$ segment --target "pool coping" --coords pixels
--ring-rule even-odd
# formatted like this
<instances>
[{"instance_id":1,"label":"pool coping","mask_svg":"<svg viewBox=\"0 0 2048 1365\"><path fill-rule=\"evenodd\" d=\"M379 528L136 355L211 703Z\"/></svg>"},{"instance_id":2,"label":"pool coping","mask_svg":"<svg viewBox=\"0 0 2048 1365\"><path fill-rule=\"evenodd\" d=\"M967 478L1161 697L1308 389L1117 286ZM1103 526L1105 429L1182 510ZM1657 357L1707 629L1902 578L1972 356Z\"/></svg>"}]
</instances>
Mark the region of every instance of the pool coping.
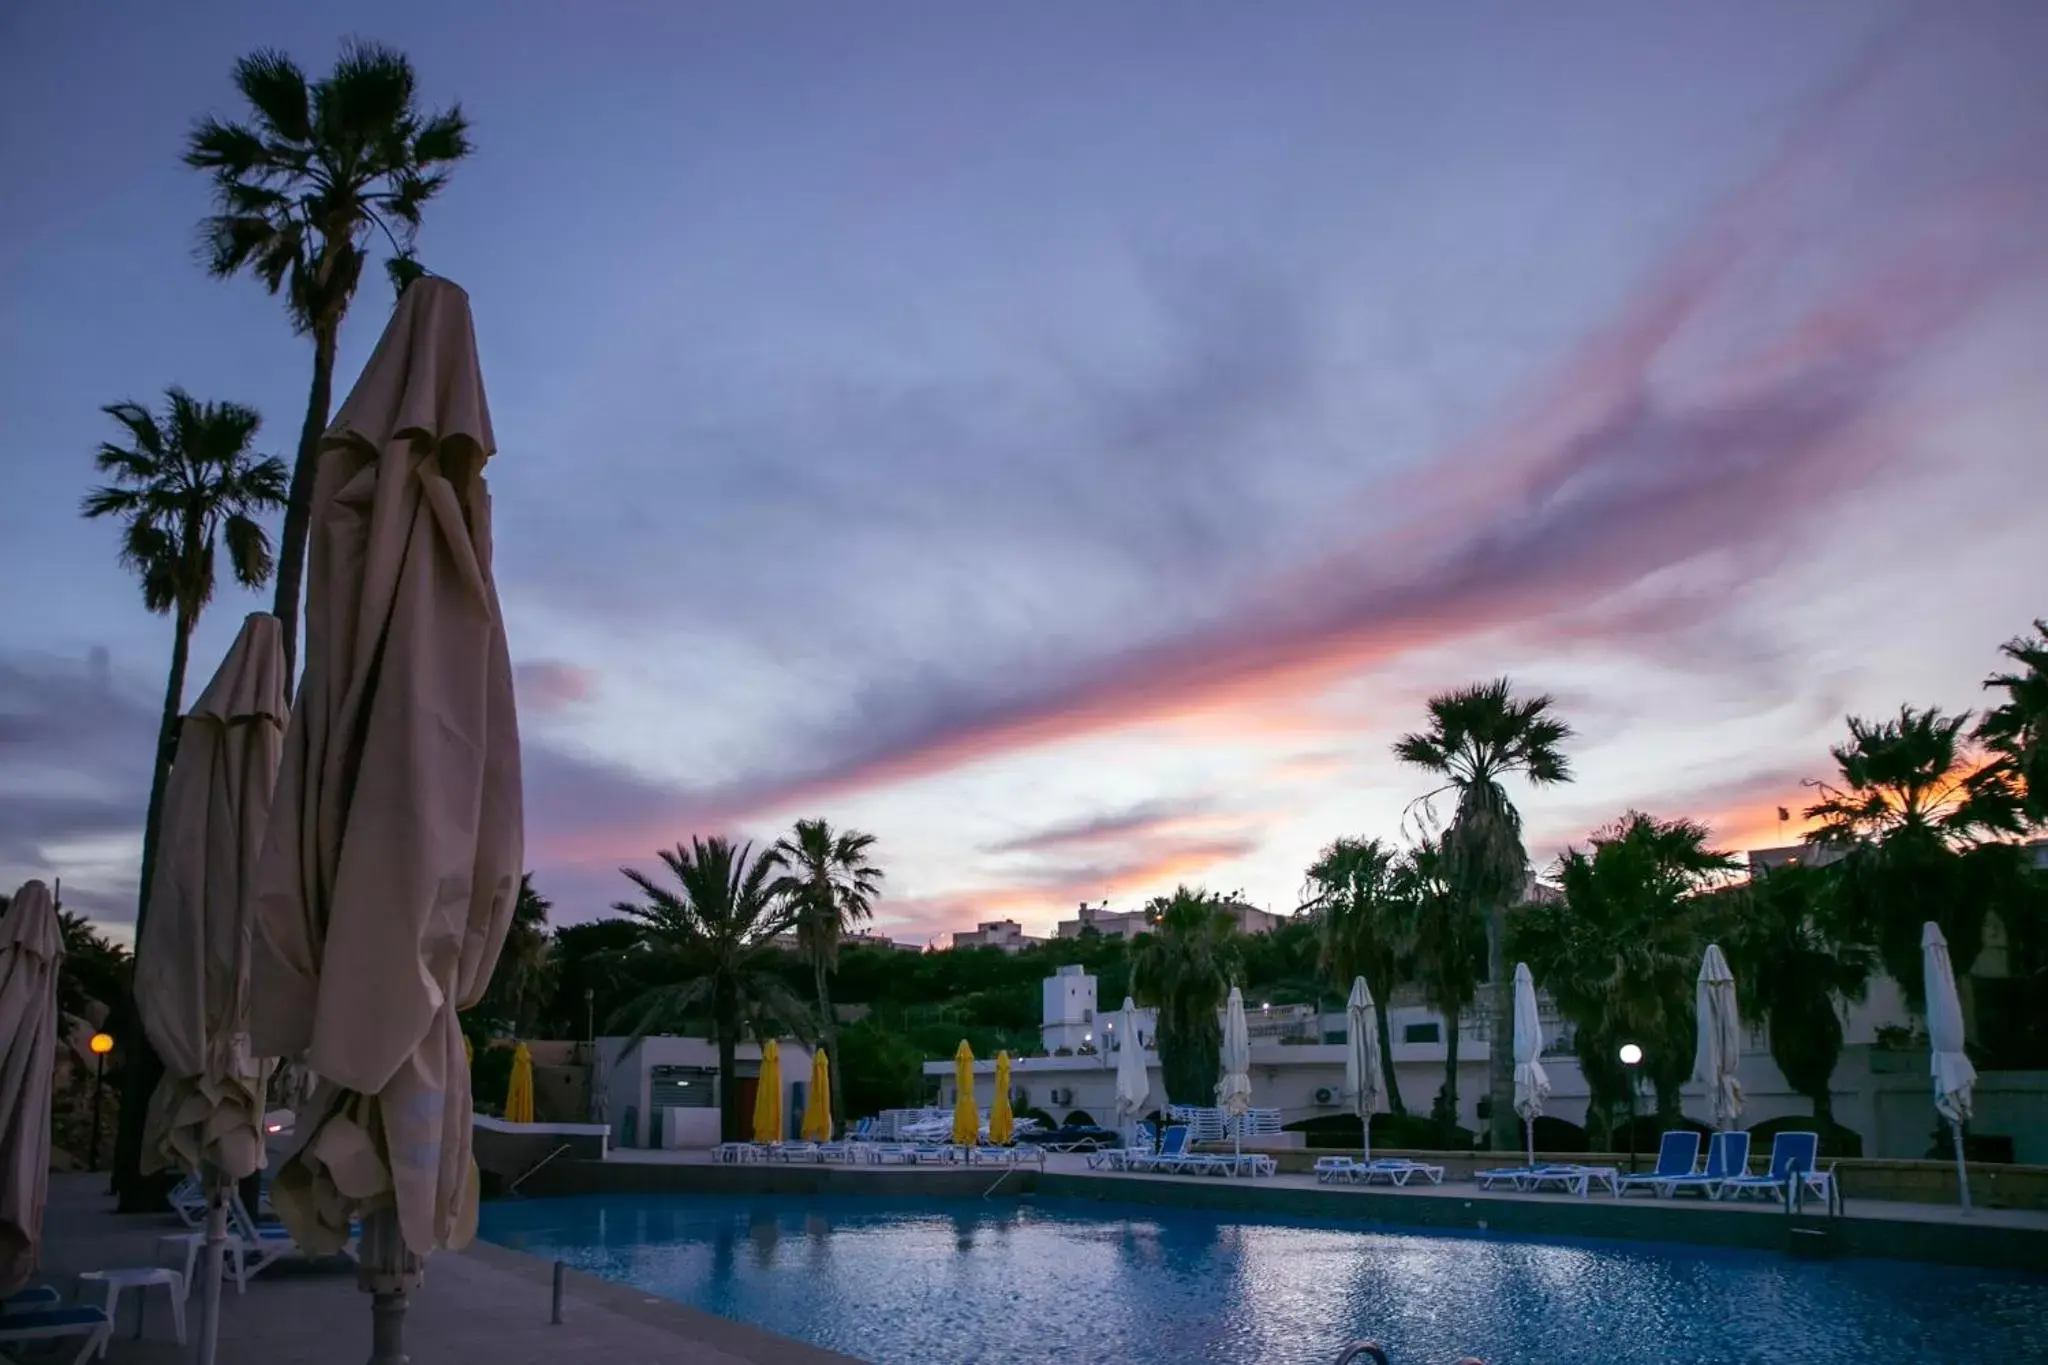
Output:
<instances>
[{"instance_id":1,"label":"pool coping","mask_svg":"<svg viewBox=\"0 0 2048 1365\"><path fill-rule=\"evenodd\" d=\"M785 1335L565 1266L565 1289L609 1312L676 1335L679 1347L708 1346L751 1365L866 1365L859 1359ZM551 1292L554 1262L478 1237L463 1253L493 1268L535 1284L544 1292Z\"/></svg>"},{"instance_id":2,"label":"pool coping","mask_svg":"<svg viewBox=\"0 0 2048 1365\"><path fill-rule=\"evenodd\" d=\"M1941 1220L1873 1214L1866 1200L1852 1216L1791 1215L1763 1206L1487 1194L1467 1185L1426 1191L1022 1169L994 1177L986 1167L948 1169L577 1161L563 1162L538 1173L525 1189L533 1196L649 1193L927 1198L1037 1195L1065 1199L1315 1218L1390 1230L1495 1233L1525 1238L1602 1239L1771 1252L1809 1258L1891 1259L2048 1275L2048 1226L2017 1225L1989 1214L1974 1220Z\"/></svg>"}]
</instances>

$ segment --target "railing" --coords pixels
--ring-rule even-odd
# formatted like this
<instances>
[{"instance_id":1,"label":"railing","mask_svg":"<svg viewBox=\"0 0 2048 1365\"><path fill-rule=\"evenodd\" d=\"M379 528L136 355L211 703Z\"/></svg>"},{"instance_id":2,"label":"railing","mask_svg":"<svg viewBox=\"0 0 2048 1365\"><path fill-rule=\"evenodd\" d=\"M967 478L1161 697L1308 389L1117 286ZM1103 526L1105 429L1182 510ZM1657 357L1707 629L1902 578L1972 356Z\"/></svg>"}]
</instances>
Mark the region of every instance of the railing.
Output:
<instances>
[{"instance_id":1,"label":"railing","mask_svg":"<svg viewBox=\"0 0 2048 1365\"><path fill-rule=\"evenodd\" d=\"M1335 1365L1349 1365L1360 1360L1369 1361L1373 1365L1390 1365L1390 1358L1379 1344L1370 1340L1360 1340L1348 1346L1336 1360ZM1476 1358L1468 1356L1460 1358L1454 1365L1485 1365Z\"/></svg>"},{"instance_id":2,"label":"railing","mask_svg":"<svg viewBox=\"0 0 2048 1365\"><path fill-rule=\"evenodd\" d=\"M507 1195L516 1195L520 1184L561 1155L571 1150L571 1144L564 1143L558 1146L546 1156L511 1181L507 1187Z\"/></svg>"}]
</instances>

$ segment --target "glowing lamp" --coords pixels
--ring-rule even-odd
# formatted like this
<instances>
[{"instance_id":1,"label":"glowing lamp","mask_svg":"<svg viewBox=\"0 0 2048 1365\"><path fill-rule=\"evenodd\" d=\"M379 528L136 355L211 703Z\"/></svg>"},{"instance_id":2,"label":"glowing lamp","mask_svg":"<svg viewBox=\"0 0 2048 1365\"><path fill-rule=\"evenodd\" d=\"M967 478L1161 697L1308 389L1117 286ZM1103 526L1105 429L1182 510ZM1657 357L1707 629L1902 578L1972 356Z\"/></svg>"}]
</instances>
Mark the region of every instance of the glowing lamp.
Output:
<instances>
[{"instance_id":1,"label":"glowing lamp","mask_svg":"<svg viewBox=\"0 0 2048 1365\"><path fill-rule=\"evenodd\" d=\"M114 1040L112 1036L104 1032L97 1032L90 1037L89 1045L90 1051L96 1055L103 1056L111 1052L114 1046Z\"/></svg>"},{"instance_id":2,"label":"glowing lamp","mask_svg":"<svg viewBox=\"0 0 2048 1365\"><path fill-rule=\"evenodd\" d=\"M1622 1045L1619 1051L1619 1059L1625 1066L1634 1066L1640 1063L1643 1057L1643 1050L1633 1042Z\"/></svg>"}]
</instances>

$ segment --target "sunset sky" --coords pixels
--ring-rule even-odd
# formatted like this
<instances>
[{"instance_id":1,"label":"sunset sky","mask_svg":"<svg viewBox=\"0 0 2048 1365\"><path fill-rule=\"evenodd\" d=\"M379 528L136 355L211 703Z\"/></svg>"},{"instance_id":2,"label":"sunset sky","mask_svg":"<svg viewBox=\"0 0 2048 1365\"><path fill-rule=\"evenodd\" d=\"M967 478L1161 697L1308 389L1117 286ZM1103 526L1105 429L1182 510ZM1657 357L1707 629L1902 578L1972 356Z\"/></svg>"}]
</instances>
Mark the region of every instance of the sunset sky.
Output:
<instances>
[{"instance_id":1,"label":"sunset sky","mask_svg":"<svg viewBox=\"0 0 2048 1365\"><path fill-rule=\"evenodd\" d=\"M530 863L562 922L590 918L628 889L616 869L695 832L768 838L805 814L874 831L889 881L879 927L911 939L1005 915L1041 931L1084 898L1127 907L1184 879L1289 910L1316 849L1339 833L1396 836L1427 782L1388 753L1432 691L1498 675L1557 697L1578 781L1517 796L1539 861L1631 807L1704 819L1731 848L1776 841L1776 807L1806 804L1846 713L1976 704L1999 645L2048 605L2048 4L1185 4L352 5L348 10L200 0L190 5L8 5L0 32L0 886L61 875L67 903L112 924L131 919L152 733L172 637L116 563L113 528L77 519L107 403L176 385L262 409L262 449L289 455L303 412L311 351L256 282L209 280L191 256L207 187L178 157L193 117L239 114L228 76L238 54L272 44L322 72L348 32L409 51L430 104L462 101L479 149L429 211L421 258L471 292L500 451L492 464L499 583L521 687ZM195 694L262 596L223 592L194 649ZM382 277L365 282L342 342L343 392L389 313Z\"/></svg>"}]
</instances>

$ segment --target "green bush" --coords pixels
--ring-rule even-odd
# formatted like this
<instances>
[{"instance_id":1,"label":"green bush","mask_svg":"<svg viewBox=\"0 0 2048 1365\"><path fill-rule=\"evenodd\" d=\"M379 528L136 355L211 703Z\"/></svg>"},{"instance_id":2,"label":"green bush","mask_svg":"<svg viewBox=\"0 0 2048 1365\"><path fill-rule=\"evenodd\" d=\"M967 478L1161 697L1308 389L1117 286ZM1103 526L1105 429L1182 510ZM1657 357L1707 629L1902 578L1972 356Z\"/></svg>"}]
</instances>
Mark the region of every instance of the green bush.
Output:
<instances>
[{"instance_id":1,"label":"green bush","mask_svg":"<svg viewBox=\"0 0 2048 1365\"><path fill-rule=\"evenodd\" d=\"M922 1072L923 1054L913 1042L867 1019L840 1029L840 1080L847 1113L838 1117L847 1122L874 1115L885 1109L913 1106L921 1102L926 1089Z\"/></svg>"},{"instance_id":2,"label":"green bush","mask_svg":"<svg viewBox=\"0 0 2048 1365\"><path fill-rule=\"evenodd\" d=\"M1372 1143L1375 1148L1461 1151L1472 1150L1476 1139L1474 1133L1461 1127L1446 1128L1425 1116L1378 1113L1372 1116ZM1353 1114L1319 1116L1286 1125L1286 1131L1303 1132L1308 1146L1321 1148L1354 1149L1362 1146L1363 1132L1360 1120Z\"/></svg>"},{"instance_id":3,"label":"green bush","mask_svg":"<svg viewBox=\"0 0 2048 1365\"><path fill-rule=\"evenodd\" d=\"M477 1047L471 1066L471 1088L473 1105L476 1111L502 1117L509 1088L513 1059L512 1048Z\"/></svg>"},{"instance_id":4,"label":"green bush","mask_svg":"<svg viewBox=\"0 0 2048 1365\"><path fill-rule=\"evenodd\" d=\"M1750 1127L1752 1164L1757 1167L1767 1158L1773 1141L1779 1132L1818 1132L1820 1136L1820 1157L1827 1160L1860 1158L1863 1153L1863 1144L1860 1134L1838 1124L1824 1131L1812 1115L1791 1115L1765 1121Z\"/></svg>"}]
</instances>

